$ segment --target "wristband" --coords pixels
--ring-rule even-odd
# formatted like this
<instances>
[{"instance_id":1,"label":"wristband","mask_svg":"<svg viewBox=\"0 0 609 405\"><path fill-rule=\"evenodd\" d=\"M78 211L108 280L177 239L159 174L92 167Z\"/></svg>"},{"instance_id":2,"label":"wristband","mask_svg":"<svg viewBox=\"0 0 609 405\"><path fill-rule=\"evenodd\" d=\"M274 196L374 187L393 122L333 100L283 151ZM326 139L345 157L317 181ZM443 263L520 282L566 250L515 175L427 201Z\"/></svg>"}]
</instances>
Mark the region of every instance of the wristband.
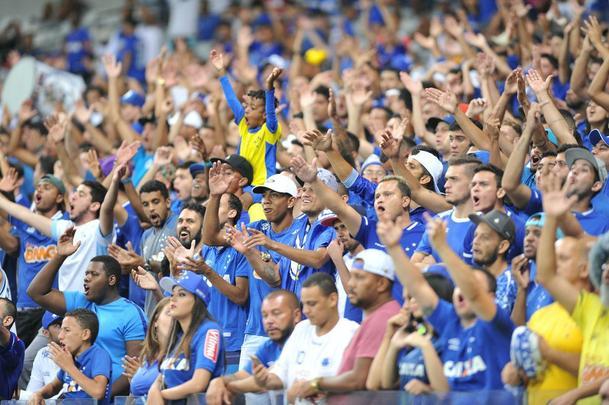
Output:
<instances>
[{"instance_id":1,"label":"wristband","mask_svg":"<svg viewBox=\"0 0 609 405\"><path fill-rule=\"evenodd\" d=\"M292 118L295 119L304 119L304 115L303 112L298 112L300 113L296 113L292 115Z\"/></svg>"},{"instance_id":2,"label":"wristband","mask_svg":"<svg viewBox=\"0 0 609 405\"><path fill-rule=\"evenodd\" d=\"M121 183L125 185L131 183L132 181L131 177L126 177L122 179L121 178Z\"/></svg>"}]
</instances>

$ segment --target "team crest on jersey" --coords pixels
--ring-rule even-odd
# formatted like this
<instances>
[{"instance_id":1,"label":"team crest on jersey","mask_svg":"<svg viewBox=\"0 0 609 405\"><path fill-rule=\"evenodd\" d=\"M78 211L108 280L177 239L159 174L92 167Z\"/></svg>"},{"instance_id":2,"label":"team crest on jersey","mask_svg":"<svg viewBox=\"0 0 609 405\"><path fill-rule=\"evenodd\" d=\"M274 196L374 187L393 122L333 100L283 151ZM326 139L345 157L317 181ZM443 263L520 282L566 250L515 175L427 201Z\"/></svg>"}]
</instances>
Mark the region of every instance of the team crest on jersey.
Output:
<instances>
[{"instance_id":1,"label":"team crest on jersey","mask_svg":"<svg viewBox=\"0 0 609 405\"><path fill-rule=\"evenodd\" d=\"M215 363L217 362L219 350L220 339L220 335L218 330L214 329L207 330L204 346L204 356Z\"/></svg>"}]
</instances>

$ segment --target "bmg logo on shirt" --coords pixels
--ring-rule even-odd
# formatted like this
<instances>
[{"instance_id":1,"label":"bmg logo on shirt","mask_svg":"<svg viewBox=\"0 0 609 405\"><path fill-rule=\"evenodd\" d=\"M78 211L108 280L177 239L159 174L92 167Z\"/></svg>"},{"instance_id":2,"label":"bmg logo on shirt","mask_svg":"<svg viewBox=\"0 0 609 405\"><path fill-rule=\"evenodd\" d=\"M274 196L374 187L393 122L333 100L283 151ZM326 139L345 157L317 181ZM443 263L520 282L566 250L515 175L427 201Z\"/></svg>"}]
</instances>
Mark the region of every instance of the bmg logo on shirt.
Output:
<instances>
[{"instance_id":1,"label":"bmg logo on shirt","mask_svg":"<svg viewBox=\"0 0 609 405\"><path fill-rule=\"evenodd\" d=\"M42 246L36 246L27 244L24 254L24 258L26 263L31 263L46 262L52 259L56 255L57 251L56 245Z\"/></svg>"}]
</instances>

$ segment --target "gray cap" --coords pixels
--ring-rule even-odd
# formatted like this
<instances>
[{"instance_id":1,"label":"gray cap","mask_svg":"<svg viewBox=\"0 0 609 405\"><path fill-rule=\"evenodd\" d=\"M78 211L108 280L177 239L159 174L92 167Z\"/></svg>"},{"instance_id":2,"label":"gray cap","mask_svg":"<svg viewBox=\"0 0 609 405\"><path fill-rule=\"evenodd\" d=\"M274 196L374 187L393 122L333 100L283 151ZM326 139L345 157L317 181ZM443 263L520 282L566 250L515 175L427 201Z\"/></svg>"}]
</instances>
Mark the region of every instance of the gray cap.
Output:
<instances>
[{"instance_id":1,"label":"gray cap","mask_svg":"<svg viewBox=\"0 0 609 405\"><path fill-rule=\"evenodd\" d=\"M580 160L584 160L591 164L594 169L597 173L599 178L599 181L604 182L607 177L607 171L605 165L599 162L599 161L591 152L584 148L577 147L569 149L565 152L565 156L568 167L571 168L575 161Z\"/></svg>"},{"instance_id":2,"label":"gray cap","mask_svg":"<svg viewBox=\"0 0 609 405\"><path fill-rule=\"evenodd\" d=\"M490 212L485 214L470 214L469 218L474 224L478 225L483 222L489 226L503 238L509 240L510 242L514 240L515 232L515 226L511 218L506 214L496 210Z\"/></svg>"}]
</instances>

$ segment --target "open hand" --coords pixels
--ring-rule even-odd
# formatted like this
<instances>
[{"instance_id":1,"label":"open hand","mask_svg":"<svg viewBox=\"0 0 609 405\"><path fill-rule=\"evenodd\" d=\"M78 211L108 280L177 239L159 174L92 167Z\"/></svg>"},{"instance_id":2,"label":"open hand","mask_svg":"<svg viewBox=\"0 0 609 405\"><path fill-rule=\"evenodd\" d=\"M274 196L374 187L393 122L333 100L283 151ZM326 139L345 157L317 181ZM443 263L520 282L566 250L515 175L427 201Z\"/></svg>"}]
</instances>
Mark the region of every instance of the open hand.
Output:
<instances>
[{"instance_id":1,"label":"open hand","mask_svg":"<svg viewBox=\"0 0 609 405\"><path fill-rule=\"evenodd\" d=\"M73 254L79 247L81 243L80 241L74 242L74 236L76 231L74 227L70 227L61 235L58 241L57 246L57 255L67 257Z\"/></svg>"}]
</instances>

